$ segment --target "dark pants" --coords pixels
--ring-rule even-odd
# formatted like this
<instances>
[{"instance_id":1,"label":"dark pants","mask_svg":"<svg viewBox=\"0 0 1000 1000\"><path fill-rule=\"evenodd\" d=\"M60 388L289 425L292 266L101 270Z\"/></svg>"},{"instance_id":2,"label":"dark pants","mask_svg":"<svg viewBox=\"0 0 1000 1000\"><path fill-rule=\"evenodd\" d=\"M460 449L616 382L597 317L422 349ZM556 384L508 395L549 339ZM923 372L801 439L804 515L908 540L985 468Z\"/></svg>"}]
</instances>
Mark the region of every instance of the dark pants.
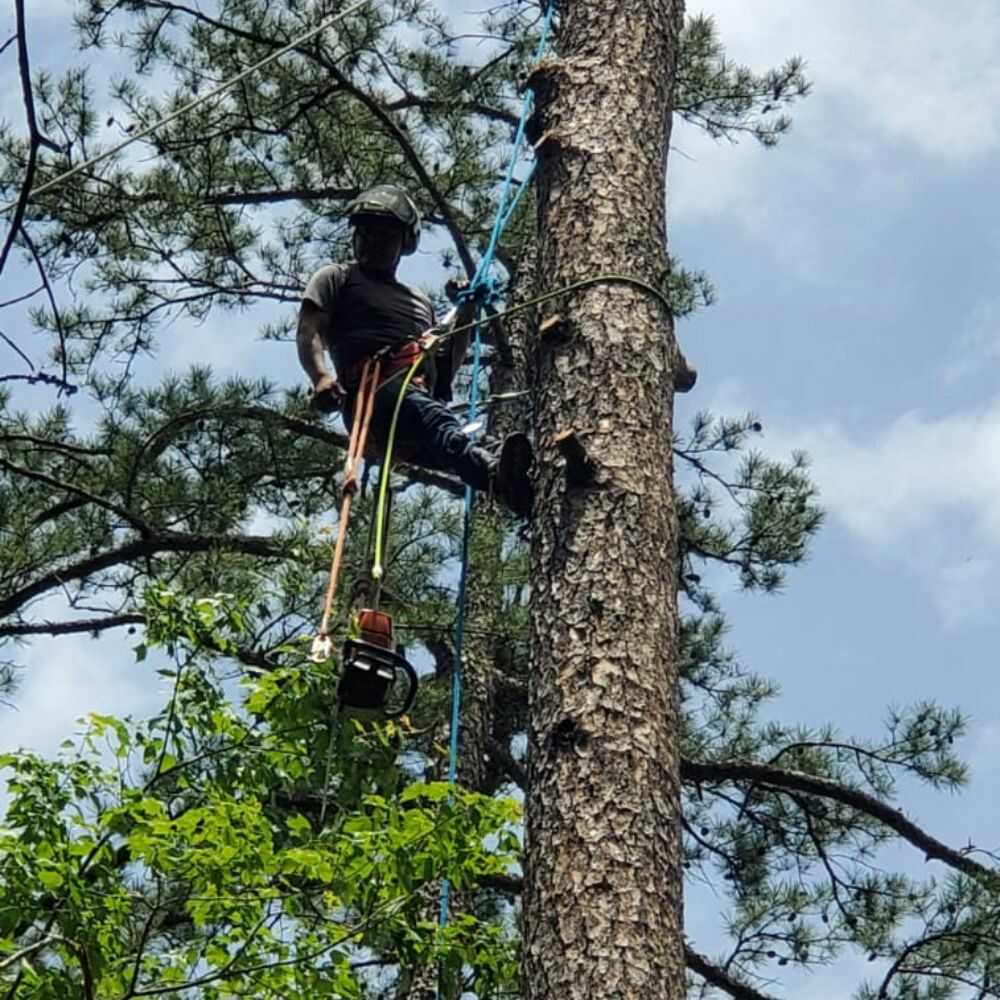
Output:
<instances>
[{"instance_id":1,"label":"dark pants","mask_svg":"<svg viewBox=\"0 0 1000 1000\"><path fill-rule=\"evenodd\" d=\"M433 398L422 388L411 385L407 389L400 408L393 451L393 457L428 469L453 473L475 489L484 491L490 488L490 474L495 461L488 451L477 446L462 432L460 422L442 401ZM402 382L397 376L383 385L377 390L372 420L372 430L381 452L385 449ZM344 407L345 422L351 430L357 394L350 393Z\"/></svg>"}]
</instances>

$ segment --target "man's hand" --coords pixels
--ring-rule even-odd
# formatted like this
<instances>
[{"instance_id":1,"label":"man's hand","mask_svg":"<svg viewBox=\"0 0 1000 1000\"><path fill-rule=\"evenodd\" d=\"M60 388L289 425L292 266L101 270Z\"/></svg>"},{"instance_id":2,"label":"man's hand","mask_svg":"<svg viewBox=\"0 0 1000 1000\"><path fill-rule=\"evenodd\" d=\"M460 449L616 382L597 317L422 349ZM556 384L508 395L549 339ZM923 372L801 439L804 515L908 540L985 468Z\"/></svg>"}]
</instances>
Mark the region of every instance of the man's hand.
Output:
<instances>
[{"instance_id":1,"label":"man's hand","mask_svg":"<svg viewBox=\"0 0 1000 1000\"><path fill-rule=\"evenodd\" d=\"M331 413L341 409L346 397L344 390L337 380L331 374L323 374L314 385L311 401L312 408L323 413Z\"/></svg>"},{"instance_id":2,"label":"man's hand","mask_svg":"<svg viewBox=\"0 0 1000 1000\"><path fill-rule=\"evenodd\" d=\"M451 278L446 281L445 286L445 294L451 303L455 304L460 293L468 289L470 282L466 279L459 279Z\"/></svg>"}]
</instances>

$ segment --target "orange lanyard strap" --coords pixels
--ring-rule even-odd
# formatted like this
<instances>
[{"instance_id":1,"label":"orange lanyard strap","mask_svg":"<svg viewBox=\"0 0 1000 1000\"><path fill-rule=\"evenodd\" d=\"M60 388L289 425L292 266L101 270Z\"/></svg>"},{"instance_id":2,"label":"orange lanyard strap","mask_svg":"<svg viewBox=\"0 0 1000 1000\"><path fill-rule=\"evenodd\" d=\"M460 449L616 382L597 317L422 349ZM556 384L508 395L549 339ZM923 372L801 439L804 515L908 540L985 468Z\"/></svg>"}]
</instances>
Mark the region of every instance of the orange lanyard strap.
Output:
<instances>
[{"instance_id":1,"label":"orange lanyard strap","mask_svg":"<svg viewBox=\"0 0 1000 1000\"><path fill-rule=\"evenodd\" d=\"M328 657L332 649L328 634L330 619L340 571L349 518L352 499L357 490L359 466L363 456L369 433L381 368L381 359L367 359L364 364L354 414L345 467L345 476L342 488L343 497L338 532L333 554L323 613L319 631L313 643L312 655L314 660L322 661Z\"/></svg>"}]
</instances>

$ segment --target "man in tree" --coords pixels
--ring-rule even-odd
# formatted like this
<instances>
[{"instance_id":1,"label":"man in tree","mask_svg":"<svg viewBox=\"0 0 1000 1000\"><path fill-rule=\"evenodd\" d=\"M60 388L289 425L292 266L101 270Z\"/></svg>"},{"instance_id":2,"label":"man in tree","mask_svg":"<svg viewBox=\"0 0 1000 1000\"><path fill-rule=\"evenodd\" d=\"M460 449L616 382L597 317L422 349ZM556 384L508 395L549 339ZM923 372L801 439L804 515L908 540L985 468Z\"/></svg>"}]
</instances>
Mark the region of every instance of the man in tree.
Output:
<instances>
[{"instance_id":1,"label":"man in tree","mask_svg":"<svg viewBox=\"0 0 1000 1000\"><path fill-rule=\"evenodd\" d=\"M298 322L297 345L300 362L313 384L313 405L323 413L342 408L350 428L365 362L384 351L372 417L375 437L384 448L403 383L403 374L424 351L422 363L403 394L398 416L397 443L407 459L427 468L452 472L476 490L493 490L514 513L525 517L530 509L529 469L533 458L530 444L523 434L509 435L498 455L474 444L448 405L453 374L465 356L469 339L468 330L450 336L435 353L425 338L436 322L432 304L423 293L395 279L400 258L417 250L421 217L413 200L401 188L381 184L363 193L349 207L355 262L325 265L311 277L304 294ZM468 325L475 315L476 301L470 296L462 301L452 321L452 329ZM339 379L326 368L326 351L332 358Z\"/></svg>"}]
</instances>

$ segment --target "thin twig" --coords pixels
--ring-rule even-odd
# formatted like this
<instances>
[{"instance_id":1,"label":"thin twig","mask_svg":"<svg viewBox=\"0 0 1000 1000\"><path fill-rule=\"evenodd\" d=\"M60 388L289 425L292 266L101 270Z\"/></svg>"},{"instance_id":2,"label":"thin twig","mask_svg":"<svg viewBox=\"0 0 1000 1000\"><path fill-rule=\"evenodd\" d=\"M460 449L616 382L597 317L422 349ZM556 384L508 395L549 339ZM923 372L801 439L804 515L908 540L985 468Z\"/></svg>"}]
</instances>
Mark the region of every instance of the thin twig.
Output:
<instances>
[{"instance_id":1,"label":"thin twig","mask_svg":"<svg viewBox=\"0 0 1000 1000\"><path fill-rule=\"evenodd\" d=\"M44 290L44 285L40 285L31 291L18 296L14 298L0 303L0 309L8 307L12 305L18 304L33 297ZM6 341L10 344L10 340Z\"/></svg>"},{"instance_id":2,"label":"thin twig","mask_svg":"<svg viewBox=\"0 0 1000 1000\"><path fill-rule=\"evenodd\" d=\"M28 356L21 350L15 342L10 339L7 335L0 331L0 338L5 342L25 361L31 371L35 372L35 367Z\"/></svg>"},{"instance_id":3,"label":"thin twig","mask_svg":"<svg viewBox=\"0 0 1000 1000\"><path fill-rule=\"evenodd\" d=\"M2 274L11 249L22 224L34 179L37 163L37 156L40 140L36 122L31 84L24 4L24 0L15 0L16 30L19 72L29 131L29 143L28 158L21 190L15 205L15 213L0 255L0 274Z\"/></svg>"},{"instance_id":4,"label":"thin twig","mask_svg":"<svg viewBox=\"0 0 1000 1000\"><path fill-rule=\"evenodd\" d=\"M22 226L21 235L32 256L50 304L59 339L59 355L62 371L62 391L66 391L67 395L71 395L76 391L76 387L69 384L68 379L68 362L66 344L66 337L62 319L48 275L40 255L29 233Z\"/></svg>"}]
</instances>

